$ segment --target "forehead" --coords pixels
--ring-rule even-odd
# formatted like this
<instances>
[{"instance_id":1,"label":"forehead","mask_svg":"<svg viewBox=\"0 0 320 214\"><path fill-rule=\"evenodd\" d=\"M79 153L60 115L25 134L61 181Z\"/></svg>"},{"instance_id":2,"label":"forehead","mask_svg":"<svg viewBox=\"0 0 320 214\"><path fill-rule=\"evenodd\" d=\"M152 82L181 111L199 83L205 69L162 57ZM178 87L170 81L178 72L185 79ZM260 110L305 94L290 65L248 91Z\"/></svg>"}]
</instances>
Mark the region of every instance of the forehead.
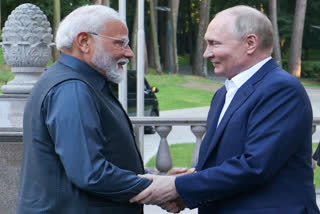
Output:
<instances>
[{"instance_id":1,"label":"forehead","mask_svg":"<svg viewBox=\"0 0 320 214\"><path fill-rule=\"evenodd\" d=\"M104 25L102 30L101 33L105 35L116 37L124 37L128 36L128 30L126 25L122 22L118 20L113 20L111 21L110 21Z\"/></svg>"},{"instance_id":2,"label":"forehead","mask_svg":"<svg viewBox=\"0 0 320 214\"><path fill-rule=\"evenodd\" d=\"M207 40L211 40L216 38L217 37L221 37L231 33L230 29L232 24L234 20L234 17L228 14L219 14L212 20L208 26L206 33L204 38Z\"/></svg>"}]
</instances>

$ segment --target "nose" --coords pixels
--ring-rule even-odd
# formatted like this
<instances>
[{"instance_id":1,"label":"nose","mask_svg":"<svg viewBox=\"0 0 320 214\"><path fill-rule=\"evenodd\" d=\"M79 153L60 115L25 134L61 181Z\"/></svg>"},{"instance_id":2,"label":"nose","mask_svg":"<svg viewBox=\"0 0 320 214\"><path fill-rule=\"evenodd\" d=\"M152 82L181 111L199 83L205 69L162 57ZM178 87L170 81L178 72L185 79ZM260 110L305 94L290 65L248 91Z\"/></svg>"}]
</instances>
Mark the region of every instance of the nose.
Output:
<instances>
[{"instance_id":1,"label":"nose","mask_svg":"<svg viewBox=\"0 0 320 214\"><path fill-rule=\"evenodd\" d=\"M208 44L203 55L204 58L208 58L212 57L212 50L211 52Z\"/></svg>"},{"instance_id":2,"label":"nose","mask_svg":"<svg viewBox=\"0 0 320 214\"><path fill-rule=\"evenodd\" d=\"M131 59L134 55L133 51L132 50L128 44L127 46L124 50L124 54L126 58L130 58Z\"/></svg>"}]
</instances>

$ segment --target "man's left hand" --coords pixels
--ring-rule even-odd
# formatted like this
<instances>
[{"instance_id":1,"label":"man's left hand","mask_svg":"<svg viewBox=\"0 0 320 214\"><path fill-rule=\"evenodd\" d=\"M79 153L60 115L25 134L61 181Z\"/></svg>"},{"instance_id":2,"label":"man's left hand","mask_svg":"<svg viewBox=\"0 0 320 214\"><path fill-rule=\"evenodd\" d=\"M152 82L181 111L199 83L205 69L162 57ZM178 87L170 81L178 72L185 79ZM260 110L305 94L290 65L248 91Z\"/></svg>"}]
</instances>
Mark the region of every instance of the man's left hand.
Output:
<instances>
[{"instance_id":1,"label":"man's left hand","mask_svg":"<svg viewBox=\"0 0 320 214\"><path fill-rule=\"evenodd\" d=\"M132 203L136 202L142 204L151 204L158 205L177 198L178 194L175 187L175 177L173 176L162 176L146 174L144 175L139 175L139 177L143 177L153 181L149 187L148 187L137 195L129 200Z\"/></svg>"}]
</instances>

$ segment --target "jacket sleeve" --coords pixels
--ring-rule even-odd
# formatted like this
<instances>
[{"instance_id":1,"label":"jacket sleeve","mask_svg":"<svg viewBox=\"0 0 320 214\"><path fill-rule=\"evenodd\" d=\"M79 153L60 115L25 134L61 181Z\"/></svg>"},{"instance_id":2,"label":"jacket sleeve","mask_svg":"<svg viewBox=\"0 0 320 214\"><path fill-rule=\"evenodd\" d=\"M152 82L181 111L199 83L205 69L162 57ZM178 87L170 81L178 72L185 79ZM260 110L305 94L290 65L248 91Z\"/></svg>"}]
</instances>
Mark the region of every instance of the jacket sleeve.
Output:
<instances>
[{"instance_id":1,"label":"jacket sleeve","mask_svg":"<svg viewBox=\"0 0 320 214\"><path fill-rule=\"evenodd\" d=\"M94 94L86 84L80 81L74 80L65 82L52 89L47 96L42 106L42 115L52 139L55 144L55 152L59 157L64 168L67 176L75 186L83 190L88 192L113 201L126 202L147 187L152 182L146 179L138 177L134 172L119 168L107 160L103 153L104 137L96 104Z\"/></svg>"},{"instance_id":2,"label":"jacket sleeve","mask_svg":"<svg viewBox=\"0 0 320 214\"><path fill-rule=\"evenodd\" d=\"M176 177L176 187L179 194L189 208L193 208L209 202L212 202L231 197L242 192L251 191L271 181L273 177L284 167L288 164L288 160L296 155L300 148L305 148L302 144L312 144L307 140L311 137L312 116L312 112L310 103L305 92L300 85L294 82L270 85L268 88L264 88L263 92L259 94L259 99L249 112L248 121L243 121L246 125L247 129L238 131L246 131L247 135L244 142L241 142L244 146L243 152L238 155L227 159L219 165L203 170L191 175ZM296 158L305 161L308 157L302 155ZM230 136L230 140L236 141L240 139L234 139Z\"/></svg>"}]
</instances>

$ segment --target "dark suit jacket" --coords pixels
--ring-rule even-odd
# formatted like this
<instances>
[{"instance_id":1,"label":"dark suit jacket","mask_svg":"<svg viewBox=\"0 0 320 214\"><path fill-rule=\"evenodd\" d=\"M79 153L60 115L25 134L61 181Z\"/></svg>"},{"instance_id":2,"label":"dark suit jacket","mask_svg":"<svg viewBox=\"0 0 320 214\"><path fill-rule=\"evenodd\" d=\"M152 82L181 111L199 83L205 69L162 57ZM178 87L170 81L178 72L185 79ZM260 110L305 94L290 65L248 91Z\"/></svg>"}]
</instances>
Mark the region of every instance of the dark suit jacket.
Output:
<instances>
[{"instance_id":1,"label":"dark suit jacket","mask_svg":"<svg viewBox=\"0 0 320 214\"><path fill-rule=\"evenodd\" d=\"M216 128L218 119L223 106L226 89L223 87L217 91L212 101L207 122L207 132L200 149L199 162L196 168L197 173L176 178L176 187L179 194L189 208L199 207L199 213L204 214L299 214L306 213L310 214L319 213L315 199L315 192L313 182L313 171L311 167L311 141L312 115L311 105L305 90L297 79L278 67L274 60L270 60L240 88L239 88L218 127Z\"/></svg>"},{"instance_id":2,"label":"dark suit jacket","mask_svg":"<svg viewBox=\"0 0 320 214\"><path fill-rule=\"evenodd\" d=\"M24 146L18 207L18 214L34 214L38 213L55 214L103 214L107 213L118 214L139 214L143 212L142 205L127 202L130 198L136 195L150 184L149 180L140 178L136 175L144 173L143 164L135 142L130 121L118 102L111 93L106 82L101 75L86 64L66 54L62 54L60 59L45 72L34 88L25 107L23 127L24 133ZM89 106L89 108L81 108L81 106ZM78 109L87 109L87 111L82 111Z\"/></svg>"}]
</instances>

